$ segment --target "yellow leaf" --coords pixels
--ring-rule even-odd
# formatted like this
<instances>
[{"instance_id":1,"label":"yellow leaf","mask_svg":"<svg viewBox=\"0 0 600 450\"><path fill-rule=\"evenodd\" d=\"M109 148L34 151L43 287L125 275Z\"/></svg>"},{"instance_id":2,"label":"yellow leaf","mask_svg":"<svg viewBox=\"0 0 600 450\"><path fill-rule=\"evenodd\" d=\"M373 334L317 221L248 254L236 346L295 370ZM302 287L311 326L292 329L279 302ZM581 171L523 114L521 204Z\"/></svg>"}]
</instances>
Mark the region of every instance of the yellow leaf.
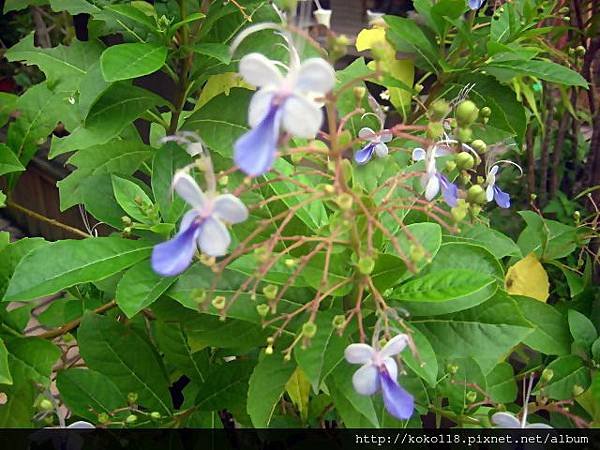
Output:
<instances>
[{"instance_id":1,"label":"yellow leaf","mask_svg":"<svg viewBox=\"0 0 600 450\"><path fill-rule=\"evenodd\" d=\"M298 367L294 372L286 385L286 390L293 403L299 411L303 421L306 421L308 414L308 409L310 384L302 370Z\"/></svg>"},{"instance_id":2,"label":"yellow leaf","mask_svg":"<svg viewBox=\"0 0 600 450\"><path fill-rule=\"evenodd\" d=\"M196 105L195 109L198 109L207 103L213 98L223 93L228 96L231 89L237 87L241 87L249 89L253 89L253 87L244 82L239 74L231 72L224 73L210 76L207 81L202 90Z\"/></svg>"},{"instance_id":3,"label":"yellow leaf","mask_svg":"<svg viewBox=\"0 0 600 450\"><path fill-rule=\"evenodd\" d=\"M515 295L521 295L533 298L545 303L549 295L549 283L547 273L533 252L527 256L519 261L508 269L505 279L505 286L508 293Z\"/></svg>"}]
</instances>

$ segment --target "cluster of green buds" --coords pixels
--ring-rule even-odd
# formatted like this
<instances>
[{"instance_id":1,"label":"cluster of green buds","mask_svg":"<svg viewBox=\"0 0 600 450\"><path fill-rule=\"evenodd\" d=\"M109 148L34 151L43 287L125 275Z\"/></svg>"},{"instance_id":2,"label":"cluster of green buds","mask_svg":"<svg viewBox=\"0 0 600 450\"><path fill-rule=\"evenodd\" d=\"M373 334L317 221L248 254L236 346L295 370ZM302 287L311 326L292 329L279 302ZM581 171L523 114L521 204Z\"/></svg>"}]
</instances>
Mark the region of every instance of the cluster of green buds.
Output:
<instances>
[{"instance_id":1,"label":"cluster of green buds","mask_svg":"<svg viewBox=\"0 0 600 450\"><path fill-rule=\"evenodd\" d=\"M427 127L427 137L432 140L437 140L443 137L444 131L443 121L447 117L451 110L451 107L449 103L443 99L438 99L429 106L427 113L429 120Z\"/></svg>"},{"instance_id":2,"label":"cluster of green buds","mask_svg":"<svg viewBox=\"0 0 600 450\"><path fill-rule=\"evenodd\" d=\"M158 206L148 202L143 199L139 196L134 197L134 202L138 208L141 214L148 218L152 223L157 223L159 220L159 215Z\"/></svg>"}]
</instances>

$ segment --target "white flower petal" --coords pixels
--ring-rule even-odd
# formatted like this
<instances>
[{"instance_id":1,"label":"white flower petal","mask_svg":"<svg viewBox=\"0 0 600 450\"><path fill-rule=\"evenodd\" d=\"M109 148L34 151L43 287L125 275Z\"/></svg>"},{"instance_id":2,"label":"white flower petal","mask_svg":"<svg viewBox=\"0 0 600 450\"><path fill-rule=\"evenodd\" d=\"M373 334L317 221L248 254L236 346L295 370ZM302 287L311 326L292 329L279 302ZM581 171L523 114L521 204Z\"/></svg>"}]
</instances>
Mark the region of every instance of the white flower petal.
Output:
<instances>
[{"instance_id":1,"label":"white flower petal","mask_svg":"<svg viewBox=\"0 0 600 450\"><path fill-rule=\"evenodd\" d=\"M382 358L390 357L398 354L403 351L408 344L409 340L408 336L405 334L399 334L388 341L385 345L380 352Z\"/></svg>"},{"instance_id":2,"label":"white flower petal","mask_svg":"<svg viewBox=\"0 0 600 450\"><path fill-rule=\"evenodd\" d=\"M412 153L412 160L416 162L419 161L425 160L426 156L426 151L422 148L415 148Z\"/></svg>"},{"instance_id":3,"label":"white flower petal","mask_svg":"<svg viewBox=\"0 0 600 450\"><path fill-rule=\"evenodd\" d=\"M375 352L375 351L370 345L361 343L355 344L350 344L345 350L344 354L345 358L349 363L354 364L363 364L368 363L371 359Z\"/></svg>"},{"instance_id":4,"label":"white flower petal","mask_svg":"<svg viewBox=\"0 0 600 450\"><path fill-rule=\"evenodd\" d=\"M213 210L217 217L225 221L233 224L245 221L248 217L248 210L242 201L238 198L231 194L224 194L218 196L214 201Z\"/></svg>"},{"instance_id":5,"label":"white flower petal","mask_svg":"<svg viewBox=\"0 0 600 450\"><path fill-rule=\"evenodd\" d=\"M196 209L202 209L206 203L206 199L205 195L192 176L184 172L177 172L173 179L173 187L179 196L185 200L189 205Z\"/></svg>"},{"instance_id":6,"label":"white flower petal","mask_svg":"<svg viewBox=\"0 0 600 450\"><path fill-rule=\"evenodd\" d=\"M322 111L317 104L310 100L298 95L291 95L285 102L283 108L283 125L284 129L296 137L311 138L315 137L321 126L323 117Z\"/></svg>"},{"instance_id":7,"label":"white flower petal","mask_svg":"<svg viewBox=\"0 0 600 450\"><path fill-rule=\"evenodd\" d=\"M385 143L390 142L393 138L393 134L390 130L386 129L385 129L380 132L380 140Z\"/></svg>"},{"instance_id":8,"label":"white flower petal","mask_svg":"<svg viewBox=\"0 0 600 450\"><path fill-rule=\"evenodd\" d=\"M451 149L445 146L436 146L434 150L434 157L441 157L449 155L453 152L452 151Z\"/></svg>"},{"instance_id":9,"label":"white flower petal","mask_svg":"<svg viewBox=\"0 0 600 450\"><path fill-rule=\"evenodd\" d=\"M497 427L502 428L520 428L521 426L520 422L513 414L506 412L499 412L494 414L493 414L491 418L491 422Z\"/></svg>"},{"instance_id":10,"label":"white flower petal","mask_svg":"<svg viewBox=\"0 0 600 450\"><path fill-rule=\"evenodd\" d=\"M430 201L438 194L440 187L440 183L438 178L435 174L427 177L427 182L425 188L425 198Z\"/></svg>"},{"instance_id":11,"label":"white flower petal","mask_svg":"<svg viewBox=\"0 0 600 450\"><path fill-rule=\"evenodd\" d=\"M271 86L279 86L283 79L281 74L275 63L260 53L251 53L241 58L239 65L239 72L247 83L258 87Z\"/></svg>"},{"instance_id":12,"label":"white flower petal","mask_svg":"<svg viewBox=\"0 0 600 450\"><path fill-rule=\"evenodd\" d=\"M493 183L488 185L486 189L486 198L488 202L492 201L494 198L494 185Z\"/></svg>"},{"instance_id":13,"label":"white flower petal","mask_svg":"<svg viewBox=\"0 0 600 450\"><path fill-rule=\"evenodd\" d=\"M383 362L391 378L395 381L397 381L398 373L398 367L396 362L393 358L389 357L383 358Z\"/></svg>"},{"instance_id":14,"label":"white flower petal","mask_svg":"<svg viewBox=\"0 0 600 450\"><path fill-rule=\"evenodd\" d=\"M388 155L388 148L386 144L382 143L379 143L375 146L374 150L376 154L379 158L382 158Z\"/></svg>"},{"instance_id":15,"label":"white flower petal","mask_svg":"<svg viewBox=\"0 0 600 450\"><path fill-rule=\"evenodd\" d=\"M255 92L251 99L248 111L248 122L251 128L256 127L265 117L269 111L275 90L271 88L262 88Z\"/></svg>"},{"instance_id":16,"label":"white flower petal","mask_svg":"<svg viewBox=\"0 0 600 450\"><path fill-rule=\"evenodd\" d=\"M493 175L495 178L495 174L496 176L499 169L499 166L497 165L495 165L491 167L488 173L488 177L489 175Z\"/></svg>"},{"instance_id":17,"label":"white flower petal","mask_svg":"<svg viewBox=\"0 0 600 450\"><path fill-rule=\"evenodd\" d=\"M210 256L214 256L216 257L225 255L231 242L231 238L229 232L224 224L219 220L209 216L203 223L198 238L198 245L202 252Z\"/></svg>"},{"instance_id":18,"label":"white flower petal","mask_svg":"<svg viewBox=\"0 0 600 450\"><path fill-rule=\"evenodd\" d=\"M84 421L77 421L67 426L66 428L77 429L94 429L95 427L94 425L88 422Z\"/></svg>"},{"instance_id":19,"label":"white flower petal","mask_svg":"<svg viewBox=\"0 0 600 450\"><path fill-rule=\"evenodd\" d=\"M353 385L356 392L362 395L372 395L378 391L380 385L379 380L378 368L370 363L362 366L355 372L352 378Z\"/></svg>"},{"instance_id":20,"label":"white flower petal","mask_svg":"<svg viewBox=\"0 0 600 450\"><path fill-rule=\"evenodd\" d=\"M301 91L308 92L313 92L321 94L324 94L330 91L335 85L335 73L332 66L322 58L310 58L303 62L300 67L296 84L296 88Z\"/></svg>"},{"instance_id":21,"label":"white flower petal","mask_svg":"<svg viewBox=\"0 0 600 450\"><path fill-rule=\"evenodd\" d=\"M363 140L372 140L376 138L377 137L376 133L370 128L368 127L364 127L360 129L358 133L358 137Z\"/></svg>"}]
</instances>

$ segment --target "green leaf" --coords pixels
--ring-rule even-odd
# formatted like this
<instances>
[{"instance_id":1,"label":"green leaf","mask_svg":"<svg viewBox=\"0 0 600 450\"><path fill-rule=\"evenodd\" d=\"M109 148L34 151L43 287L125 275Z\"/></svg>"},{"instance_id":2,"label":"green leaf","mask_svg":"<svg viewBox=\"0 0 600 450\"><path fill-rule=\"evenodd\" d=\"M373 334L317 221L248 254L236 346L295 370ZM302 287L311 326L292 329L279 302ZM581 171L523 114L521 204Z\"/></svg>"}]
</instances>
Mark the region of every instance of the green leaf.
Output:
<instances>
[{"instance_id":1,"label":"green leaf","mask_svg":"<svg viewBox=\"0 0 600 450\"><path fill-rule=\"evenodd\" d=\"M47 0L7 0L4 5L4 11L3 9L4 14L5 14L11 11L16 11L24 9L30 6L39 6L47 4Z\"/></svg>"},{"instance_id":2,"label":"green leaf","mask_svg":"<svg viewBox=\"0 0 600 450\"><path fill-rule=\"evenodd\" d=\"M8 121L11 115L16 109L16 104L18 99L17 95L5 92L0 92L0 127L4 126Z\"/></svg>"},{"instance_id":3,"label":"green leaf","mask_svg":"<svg viewBox=\"0 0 600 450\"><path fill-rule=\"evenodd\" d=\"M188 335L190 343L193 343L195 348L209 346L221 348L248 349L255 348L264 344L268 334L260 325L252 324L239 320L228 318L224 323L220 318L208 315L198 315L186 321L185 326L185 330Z\"/></svg>"},{"instance_id":4,"label":"green leaf","mask_svg":"<svg viewBox=\"0 0 600 450\"><path fill-rule=\"evenodd\" d=\"M254 426L258 428L264 428L268 427L275 408L285 389L286 384L290 379L296 368L295 364L284 361L282 355L263 355L263 357L256 366L249 380L249 384L247 404L247 411L251 419Z\"/></svg>"},{"instance_id":5,"label":"green leaf","mask_svg":"<svg viewBox=\"0 0 600 450\"><path fill-rule=\"evenodd\" d=\"M31 337L25 338L5 338L4 340L8 353L8 359L14 381L23 378L29 382L38 383L45 387L49 387L52 368L61 354L60 349L52 343L41 338Z\"/></svg>"},{"instance_id":6,"label":"green leaf","mask_svg":"<svg viewBox=\"0 0 600 450\"><path fill-rule=\"evenodd\" d=\"M516 296L515 298L525 318L532 323L535 328L531 334L525 338L524 343L533 349L548 355L565 355L570 353L571 343L567 318L552 306L534 299L526 297Z\"/></svg>"},{"instance_id":7,"label":"green leaf","mask_svg":"<svg viewBox=\"0 0 600 450\"><path fill-rule=\"evenodd\" d=\"M417 57L416 63L419 67L429 71L437 72L436 62L440 60L434 45L418 25L411 19L403 18L395 16L385 15L384 19L389 28L387 30L386 37L398 51L403 52L414 53Z\"/></svg>"},{"instance_id":8,"label":"green leaf","mask_svg":"<svg viewBox=\"0 0 600 450\"><path fill-rule=\"evenodd\" d=\"M4 296L7 287L17 265L26 254L37 248L48 243L42 238L24 238L7 245L0 251L0 296Z\"/></svg>"},{"instance_id":9,"label":"green leaf","mask_svg":"<svg viewBox=\"0 0 600 450\"><path fill-rule=\"evenodd\" d=\"M472 243L479 245L483 247L499 259L509 256L521 257L521 253L519 248L515 242L507 236L496 230L481 224L476 224L463 230L460 236Z\"/></svg>"},{"instance_id":10,"label":"green leaf","mask_svg":"<svg viewBox=\"0 0 600 450\"><path fill-rule=\"evenodd\" d=\"M96 421L100 413L110 414L114 410L127 404L126 397L113 382L110 378L100 373L93 370L80 368L72 368L58 372L57 380L57 387L64 402L73 414L85 418L89 420Z\"/></svg>"},{"instance_id":11,"label":"green leaf","mask_svg":"<svg viewBox=\"0 0 600 450\"><path fill-rule=\"evenodd\" d=\"M494 402L507 404L516 401L518 390L514 375L513 367L508 362L502 362L495 367L487 376L487 391Z\"/></svg>"},{"instance_id":12,"label":"green leaf","mask_svg":"<svg viewBox=\"0 0 600 450\"><path fill-rule=\"evenodd\" d=\"M479 386L484 392L487 391L487 383L485 375L480 366L474 358L448 358L447 364L456 366L458 369L455 373L441 380L441 384L442 396L448 397L448 402L451 409L460 414L464 412L469 402L466 397L467 392L470 390L477 394L475 402L484 400L482 393L468 386L469 383Z\"/></svg>"},{"instance_id":13,"label":"green leaf","mask_svg":"<svg viewBox=\"0 0 600 450\"><path fill-rule=\"evenodd\" d=\"M153 322L153 335L161 352L163 352L166 360L180 370L192 380L198 383L203 383L208 369L208 359L205 351L193 351L188 341L188 337L183 327L179 324L160 321Z\"/></svg>"},{"instance_id":14,"label":"green leaf","mask_svg":"<svg viewBox=\"0 0 600 450\"><path fill-rule=\"evenodd\" d=\"M105 80L111 82L135 78L150 74L161 69L165 63L167 55L167 48L161 45L146 43L124 43L107 48L102 54L100 60L102 72Z\"/></svg>"},{"instance_id":15,"label":"green leaf","mask_svg":"<svg viewBox=\"0 0 600 450\"><path fill-rule=\"evenodd\" d=\"M488 274L462 269L445 269L447 270L434 271L407 282L394 290L390 298L402 302L402 308L406 308L413 316L426 316L446 314L473 307L483 302L492 296L496 290L496 280Z\"/></svg>"},{"instance_id":16,"label":"green leaf","mask_svg":"<svg viewBox=\"0 0 600 450\"><path fill-rule=\"evenodd\" d=\"M194 52L198 53L198 54L211 57L216 59L220 62L228 65L231 59L230 50L229 46L221 43L201 43L194 46Z\"/></svg>"},{"instance_id":17,"label":"green leaf","mask_svg":"<svg viewBox=\"0 0 600 450\"><path fill-rule=\"evenodd\" d=\"M503 358L509 354L514 346L523 341L532 331L532 325L523 317L515 301L506 295L498 293L488 301L471 309L452 314L430 318L415 319L411 321L428 339L437 355L443 355L448 358L467 358L472 357L481 367L485 375Z\"/></svg>"},{"instance_id":18,"label":"green leaf","mask_svg":"<svg viewBox=\"0 0 600 450\"><path fill-rule=\"evenodd\" d=\"M105 90L92 106L86 118L85 123L80 123L69 136L62 138L53 138L49 157L53 158L64 153L106 143L119 135L126 128L131 126L132 122L148 109L157 105L164 104L164 100L152 93L136 86L132 86L126 82L119 82L113 84Z\"/></svg>"},{"instance_id":19,"label":"green leaf","mask_svg":"<svg viewBox=\"0 0 600 450\"><path fill-rule=\"evenodd\" d=\"M579 86L585 88L589 87L587 81L577 72L564 66L549 61L535 60L526 61L518 60L510 60L512 61L493 62L485 66L485 70L497 78L500 82L506 82L515 76L528 75L553 83L571 86Z\"/></svg>"},{"instance_id":20,"label":"green leaf","mask_svg":"<svg viewBox=\"0 0 600 450\"><path fill-rule=\"evenodd\" d=\"M167 415L171 414L170 397L168 389L169 383L160 359L151 345L146 338L141 336L135 329L117 322L114 318L90 314L86 314L81 323L78 333L78 341L80 352L88 367L101 373L111 379L125 396L131 392L138 394L139 402L144 407Z\"/></svg>"},{"instance_id":21,"label":"green leaf","mask_svg":"<svg viewBox=\"0 0 600 450\"><path fill-rule=\"evenodd\" d=\"M450 268L457 269L465 269L493 276L500 282L504 284L504 273L502 265L499 262L488 250L481 246L463 242L451 242L442 244L435 258L427 269L427 273L432 273Z\"/></svg>"},{"instance_id":22,"label":"green leaf","mask_svg":"<svg viewBox=\"0 0 600 450\"><path fill-rule=\"evenodd\" d=\"M9 385L13 383L13 380L10 371L8 360L8 351L3 341L0 337L0 384L7 384Z\"/></svg>"},{"instance_id":23,"label":"green leaf","mask_svg":"<svg viewBox=\"0 0 600 450\"><path fill-rule=\"evenodd\" d=\"M141 206L152 206L153 202L143 189L135 182L125 179L115 175L111 176L114 195L117 202L130 217L139 222L147 224L153 224L152 220L145 214L141 211Z\"/></svg>"},{"instance_id":24,"label":"green leaf","mask_svg":"<svg viewBox=\"0 0 600 450\"><path fill-rule=\"evenodd\" d=\"M186 208L186 203L178 195L174 195L171 185L173 177L176 171L183 168L191 163L192 159L189 154L176 144L172 143L168 143L155 152L152 167L152 177L151 181L153 194L159 207L160 212L164 221L171 223L175 223L181 216Z\"/></svg>"},{"instance_id":25,"label":"green leaf","mask_svg":"<svg viewBox=\"0 0 600 450\"><path fill-rule=\"evenodd\" d=\"M146 242L129 240L116 237L101 237L81 240L65 240L52 243L35 250L24 257L16 268L5 295L3 301L26 301L53 294L61 290L80 283L101 280L122 270L149 256L152 246Z\"/></svg>"},{"instance_id":26,"label":"green leaf","mask_svg":"<svg viewBox=\"0 0 600 450\"><path fill-rule=\"evenodd\" d=\"M6 196L0 189L0 208L5 206L5 202L7 197Z\"/></svg>"},{"instance_id":27,"label":"green leaf","mask_svg":"<svg viewBox=\"0 0 600 450\"><path fill-rule=\"evenodd\" d=\"M0 143L0 176L4 175L8 173L17 172L25 170L18 158L14 154L8 146L4 144Z\"/></svg>"},{"instance_id":28,"label":"green leaf","mask_svg":"<svg viewBox=\"0 0 600 450\"><path fill-rule=\"evenodd\" d=\"M94 146L78 151L67 161L78 168L57 183L60 193L60 206L63 211L74 205L83 203L81 188L85 181L97 174L116 174L128 176L134 173L144 161L152 157L152 149L142 143L128 140L113 140L106 144Z\"/></svg>"},{"instance_id":29,"label":"green leaf","mask_svg":"<svg viewBox=\"0 0 600 450\"><path fill-rule=\"evenodd\" d=\"M138 25L140 25L150 32L156 32L157 28L156 19L146 14L142 9L137 7L140 2L136 2L131 4L111 4L104 8L103 13L100 17L104 18L104 15L116 19L120 25L122 24L121 20L126 19ZM150 10L154 13L152 6L148 4ZM145 46L150 44L141 44Z\"/></svg>"},{"instance_id":30,"label":"green leaf","mask_svg":"<svg viewBox=\"0 0 600 450\"><path fill-rule=\"evenodd\" d=\"M247 113L249 102L253 92L243 88L233 88L228 95L222 94L212 99L189 117L188 117L181 129L196 131L206 145L225 157L231 157L234 143L240 136L248 130L247 121Z\"/></svg>"},{"instance_id":31,"label":"green leaf","mask_svg":"<svg viewBox=\"0 0 600 450\"><path fill-rule=\"evenodd\" d=\"M568 321L571 334L575 342L583 345L588 351L594 342L598 337L598 333L593 323L586 316L575 310L569 308L568 313Z\"/></svg>"},{"instance_id":32,"label":"green leaf","mask_svg":"<svg viewBox=\"0 0 600 450\"><path fill-rule=\"evenodd\" d=\"M553 371L553 377L548 383L541 386L539 382L536 387L535 391L543 390L544 395L556 400L566 400L574 397L574 387L579 386L584 390L588 388L591 382L590 371L585 365L584 361L580 357L573 355L568 355L559 357L550 363L546 368Z\"/></svg>"},{"instance_id":33,"label":"green leaf","mask_svg":"<svg viewBox=\"0 0 600 450\"><path fill-rule=\"evenodd\" d=\"M115 299L120 309L130 318L149 306L156 300L176 281L177 277L161 277L154 272L149 260L142 260L126 271L117 286Z\"/></svg>"},{"instance_id":34,"label":"green leaf","mask_svg":"<svg viewBox=\"0 0 600 450\"><path fill-rule=\"evenodd\" d=\"M427 257L423 258L419 261L415 263L415 269L419 272L427 266L431 260L435 258L442 244L442 233L440 225L436 223L414 223L408 225L402 229L398 229L394 234L405 256L410 254L415 245L421 245ZM388 241L386 251L391 253L396 254L396 250L392 244ZM405 273L401 279L406 279L411 277L412 273ZM412 239L408 238L410 234Z\"/></svg>"},{"instance_id":35,"label":"green leaf","mask_svg":"<svg viewBox=\"0 0 600 450\"><path fill-rule=\"evenodd\" d=\"M300 413L301 419L305 422L308 417L309 398L310 390L310 384L304 373L300 368L296 368L296 369L287 383L285 387L286 391L293 403Z\"/></svg>"},{"instance_id":36,"label":"green leaf","mask_svg":"<svg viewBox=\"0 0 600 450\"><path fill-rule=\"evenodd\" d=\"M600 338L597 338L592 345L591 350L592 356L595 362L600 363Z\"/></svg>"},{"instance_id":37,"label":"green leaf","mask_svg":"<svg viewBox=\"0 0 600 450\"><path fill-rule=\"evenodd\" d=\"M527 255L534 252L542 262L554 259L559 259L569 255L577 248L577 239L576 228L552 220L544 219L534 212L530 211L520 211L519 213L525 221L527 225L518 238L517 243L521 249L523 255Z\"/></svg>"},{"instance_id":38,"label":"green leaf","mask_svg":"<svg viewBox=\"0 0 600 450\"><path fill-rule=\"evenodd\" d=\"M413 356L411 349L407 347L401 354L402 361L416 374L432 387L435 387L437 383L438 367L438 362L435 352L426 337L416 328L408 325L412 331L412 336L415 346L418 350L418 357Z\"/></svg>"},{"instance_id":39,"label":"green leaf","mask_svg":"<svg viewBox=\"0 0 600 450\"><path fill-rule=\"evenodd\" d=\"M326 258L326 252L320 252L310 259L301 275L308 285L316 289L322 289L322 293L331 291L329 295L340 296L348 294L352 289L352 283L349 282L351 274L351 268L348 263L348 255L344 253L335 253L330 255L329 260L329 269L323 284L322 283Z\"/></svg>"}]
</instances>

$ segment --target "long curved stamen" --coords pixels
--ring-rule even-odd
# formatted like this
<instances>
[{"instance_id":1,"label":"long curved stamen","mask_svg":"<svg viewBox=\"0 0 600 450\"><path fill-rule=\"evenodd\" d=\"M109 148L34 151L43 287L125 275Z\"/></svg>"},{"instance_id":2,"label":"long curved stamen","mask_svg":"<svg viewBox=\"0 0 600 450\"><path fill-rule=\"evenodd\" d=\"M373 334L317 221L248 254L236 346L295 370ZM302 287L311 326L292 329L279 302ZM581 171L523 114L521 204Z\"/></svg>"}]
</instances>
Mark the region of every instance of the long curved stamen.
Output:
<instances>
[{"instance_id":1,"label":"long curved stamen","mask_svg":"<svg viewBox=\"0 0 600 450\"><path fill-rule=\"evenodd\" d=\"M361 120L368 116L374 116L378 121L380 125L380 131L384 129L384 119L386 118L383 118L373 112L367 112L362 115L361 116Z\"/></svg>"},{"instance_id":2,"label":"long curved stamen","mask_svg":"<svg viewBox=\"0 0 600 450\"><path fill-rule=\"evenodd\" d=\"M489 172L494 166L498 166L501 164L509 164L514 166L518 169L520 173L519 177L523 176L524 172L521 166L518 164L512 161L508 160L500 160L491 165L488 171L486 172Z\"/></svg>"}]
</instances>

